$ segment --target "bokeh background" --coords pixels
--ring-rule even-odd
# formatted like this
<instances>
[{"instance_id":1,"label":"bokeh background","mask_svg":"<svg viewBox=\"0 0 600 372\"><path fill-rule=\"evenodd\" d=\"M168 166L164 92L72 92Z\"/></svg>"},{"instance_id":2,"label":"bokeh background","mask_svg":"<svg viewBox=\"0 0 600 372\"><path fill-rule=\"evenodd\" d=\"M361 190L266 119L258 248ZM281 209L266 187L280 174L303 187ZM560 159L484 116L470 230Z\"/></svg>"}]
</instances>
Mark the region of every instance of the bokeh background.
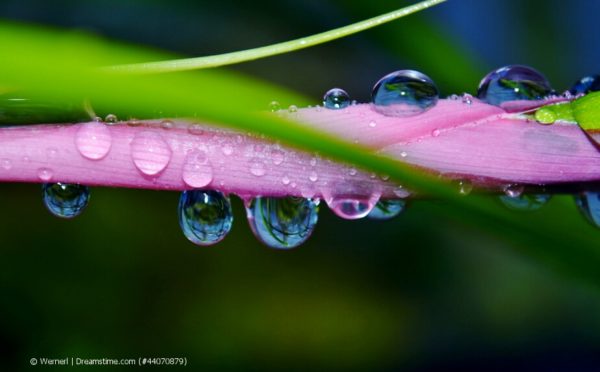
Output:
<instances>
[{"instance_id":1,"label":"bokeh background","mask_svg":"<svg viewBox=\"0 0 600 372\"><path fill-rule=\"evenodd\" d=\"M433 212L432 201L415 201L400 217L387 222L340 220L322 205L319 224L312 238L298 249L286 252L270 250L256 241L246 223L242 203L234 197L235 220L231 234L220 244L207 248L195 247L182 236L176 217L178 193L94 188L86 213L70 222L56 219L43 208L40 185L2 184L0 248L0 370L26 370L30 357L187 357L192 370L242 369L247 370L488 370L598 370L600 363L600 296L597 286L587 285L523 254L498 233L465 224L454 217ZM557 90L563 90L582 75L600 72L600 33L596 32L600 1L518 0L452 0L440 6L353 37L297 52L228 68L288 87L318 101L326 89L341 86L359 101L367 101L374 81L390 71L405 68L419 69L434 78L444 94L474 92L483 74L504 64L528 64L545 73ZM1 0L0 18L85 30L112 39L198 56L249 48L313 34L408 5L411 1L290 0L270 1L87 1ZM556 199L530 218L554 211ZM563 218L580 219L575 205Z\"/></svg>"}]
</instances>

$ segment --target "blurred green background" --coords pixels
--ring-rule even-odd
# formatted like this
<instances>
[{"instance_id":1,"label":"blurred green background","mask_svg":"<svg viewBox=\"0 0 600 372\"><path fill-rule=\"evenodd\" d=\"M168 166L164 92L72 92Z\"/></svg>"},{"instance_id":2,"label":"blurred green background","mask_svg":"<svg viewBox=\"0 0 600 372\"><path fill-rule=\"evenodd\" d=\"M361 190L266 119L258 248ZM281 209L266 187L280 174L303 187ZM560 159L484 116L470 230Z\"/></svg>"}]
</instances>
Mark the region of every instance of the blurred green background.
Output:
<instances>
[{"instance_id":1,"label":"blurred green background","mask_svg":"<svg viewBox=\"0 0 600 372\"><path fill-rule=\"evenodd\" d=\"M479 229L438 211L441 205L435 201L416 201L399 217L387 222L339 220L323 205L315 234L306 244L290 252L272 251L256 241L246 223L242 203L234 198L235 221L231 233L220 245L196 248L181 235L176 216L178 193L94 188L87 212L70 222L52 217L42 205L40 185L2 184L3 232L0 236L0 343L3 353L0 371L27 369L31 357L123 358L185 356L193 369L382 370L595 370L600 364L600 283L585 284L522 254L497 232ZM600 1L452 0L436 8L331 44L228 68L285 86L318 100L332 86L344 87L358 101L368 101L372 84L385 73L404 68L415 68L433 77L444 94L474 92L481 77L491 69L510 63L530 64L546 74L557 90L563 90L582 75L600 72L600 35L595 28ZM353 1L331 0L242 2L230 0L217 2L149 1L81 1L3 0L0 4L1 18L86 30L105 37L197 56L255 47L320 32L398 8L410 1ZM586 224L573 204L564 211L565 197L558 197L540 211L528 214L532 220L557 212L569 223Z\"/></svg>"}]
</instances>

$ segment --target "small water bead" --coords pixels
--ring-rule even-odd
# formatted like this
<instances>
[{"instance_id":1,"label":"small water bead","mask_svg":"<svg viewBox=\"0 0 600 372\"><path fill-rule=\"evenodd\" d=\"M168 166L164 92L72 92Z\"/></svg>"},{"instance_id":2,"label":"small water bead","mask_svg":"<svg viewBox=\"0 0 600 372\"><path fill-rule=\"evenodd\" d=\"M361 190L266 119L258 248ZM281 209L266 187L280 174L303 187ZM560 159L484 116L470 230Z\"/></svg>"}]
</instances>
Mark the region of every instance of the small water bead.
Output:
<instances>
[{"instance_id":1,"label":"small water bead","mask_svg":"<svg viewBox=\"0 0 600 372\"><path fill-rule=\"evenodd\" d=\"M506 206L511 209L515 210L524 211L534 211L539 209L547 203L551 199L551 195L547 194L522 194L518 196L511 196L503 195L499 197L500 201Z\"/></svg>"},{"instance_id":2,"label":"small water bead","mask_svg":"<svg viewBox=\"0 0 600 372\"><path fill-rule=\"evenodd\" d=\"M459 194L464 196L468 195L472 192L473 188L471 181L464 179L466 180L459 180L458 182L458 186Z\"/></svg>"},{"instance_id":3,"label":"small water bead","mask_svg":"<svg viewBox=\"0 0 600 372\"><path fill-rule=\"evenodd\" d=\"M106 126L95 122L82 124L81 126L77 131L75 137L75 143L77 148L81 155L88 159L97 160L104 158L108 153L112 145L112 136L110 131Z\"/></svg>"},{"instance_id":4,"label":"small water bead","mask_svg":"<svg viewBox=\"0 0 600 372\"><path fill-rule=\"evenodd\" d=\"M358 173L357 172L356 168L350 168L348 172L348 173L350 176L354 176Z\"/></svg>"},{"instance_id":5,"label":"small water bead","mask_svg":"<svg viewBox=\"0 0 600 372\"><path fill-rule=\"evenodd\" d=\"M213 179L213 168L205 152L201 150L193 150L187 154L183 165L182 178L187 185L194 188L200 188L209 185Z\"/></svg>"},{"instance_id":6,"label":"small water bead","mask_svg":"<svg viewBox=\"0 0 600 372\"><path fill-rule=\"evenodd\" d=\"M273 101L269 103L269 108L271 112L275 112L279 110L280 110L281 107L278 101Z\"/></svg>"},{"instance_id":7,"label":"small water bead","mask_svg":"<svg viewBox=\"0 0 600 372\"><path fill-rule=\"evenodd\" d=\"M289 113L296 113L298 111L298 107L295 105L290 105L288 109Z\"/></svg>"},{"instance_id":8,"label":"small water bead","mask_svg":"<svg viewBox=\"0 0 600 372\"><path fill-rule=\"evenodd\" d=\"M370 212L367 217L371 219L380 220L387 220L395 217L401 213L405 209L406 205L406 201L401 199L389 199L387 200L382 200L378 201L374 208Z\"/></svg>"},{"instance_id":9,"label":"small water bead","mask_svg":"<svg viewBox=\"0 0 600 372\"><path fill-rule=\"evenodd\" d=\"M286 175L284 176L283 176L282 180L282 184L284 185L288 185L290 184L290 180L288 176Z\"/></svg>"},{"instance_id":10,"label":"small water bead","mask_svg":"<svg viewBox=\"0 0 600 372\"><path fill-rule=\"evenodd\" d=\"M313 232L318 220L319 202L311 199L294 197L277 198L267 197L259 197L254 199L248 204L246 208L248 220L252 230L259 240L271 248L282 249L289 249L294 248L305 242Z\"/></svg>"},{"instance_id":11,"label":"small water bead","mask_svg":"<svg viewBox=\"0 0 600 372\"><path fill-rule=\"evenodd\" d=\"M316 182L318 180L318 176L316 172L314 171L312 171L309 176L309 180L312 182Z\"/></svg>"},{"instance_id":12,"label":"small water bead","mask_svg":"<svg viewBox=\"0 0 600 372\"><path fill-rule=\"evenodd\" d=\"M250 170L251 174L258 177L264 176L266 173L265 164L260 161L254 161L251 163Z\"/></svg>"},{"instance_id":13,"label":"small water bead","mask_svg":"<svg viewBox=\"0 0 600 372\"><path fill-rule=\"evenodd\" d=\"M163 120L160 125L162 129L166 129L167 130L173 128L174 124L171 120Z\"/></svg>"},{"instance_id":14,"label":"small water bead","mask_svg":"<svg viewBox=\"0 0 600 372\"><path fill-rule=\"evenodd\" d=\"M330 209L339 217L350 220L358 219L366 217L371 212L378 200L378 197L375 198L371 197L334 197L327 201L327 203Z\"/></svg>"},{"instance_id":15,"label":"small water bead","mask_svg":"<svg viewBox=\"0 0 600 372\"><path fill-rule=\"evenodd\" d=\"M505 186L503 190L506 196L510 198L515 198L520 197L523 193L525 189L524 185L518 184L510 184Z\"/></svg>"},{"instance_id":16,"label":"small water bead","mask_svg":"<svg viewBox=\"0 0 600 372\"><path fill-rule=\"evenodd\" d=\"M471 105L472 103L473 96L469 94L465 93L466 94L463 94L461 99L463 104Z\"/></svg>"},{"instance_id":17,"label":"small water bead","mask_svg":"<svg viewBox=\"0 0 600 372\"><path fill-rule=\"evenodd\" d=\"M135 118L130 118L127 123L128 126L136 127L141 125L142 123L143 122Z\"/></svg>"},{"instance_id":18,"label":"small water bead","mask_svg":"<svg viewBox=\"0 0 600 372\"><path fill-rule=\"evenodd\" d=\"M600 91L600 75L596 75L586 76L575 82L568 92L573 95L586 94L591 92Z\"/></svg>"},{"instance_id":19,"label":"small water bead","mask_svg":"<svg viewBox=\"0 0 600 372\"><path fill-rule=\"evenodd\" d=\"M377 123L374 121L370 121L368 125L369 127L374 128L376 127Z\"/></svg>"},{"instance_id":20,"label":"small water bead","mask_svg":"<svg viewBox=\"0 0 600 372\"><path fill-rule=\"evenodd\" d=\"M427 76L419 72L412 70L401 70L389 74L385 76L376 83L372 91L372 101L374 110L386 116L404 117L416 115L422 113L431 108L437 103L439 97L439 93L438 89L432 80Z\"/></svg>"},{"instance_id":21,"label":"small water bead","mask_svg":"<svg viewBox=\"0 0 600 372\"><path fill-rule=\"evenodd\" d=\"M43 201L47 209L55 216L63 218L72 218L77 216L82 213L85 208L88 204L90 196L90 192L88 187L82 185L62 183L47 183L42 185L43 197Z\"/></svg>"},{"instance_id":22,"label":"small water bead","mask_svg":"<svg viewBox=\"0 0 600 372\"><path fill-rule=\"evenodd\" d=\"M278 165L282 164L285 158L285 153L281 150L279 149L275 149L271 151L271 159L273 163L273 164Z\"/></svg>"},{"instance_id":23,"label":"small water bead","mask_svg":"<svg viewBox=\"0 0 600 372\"><path fill-rule=\"evenodd\" d=\"M5 170L10 170L12 167L12 163L10 159L2 159L0 162L1 167Z\"/></svg>"},{"instance_id":24,"label":"small water bead","mask_svg":"<svg viewBox=\"0 0 600 372\"><path fill-rule=\"evenodd\" d=\"M580 194L575 196L575 201L580 211L591 224L599 228L600 228L600 192L583 192Z\"/></svg>"},{"instance_id":25,"label":"small water bead","mask_svg":"<svg viewBox=\"0 0 600 372\"><path fill-rule=\"evenodd\" d=\"M43 167L44 168L39 168L37 173L40 180L46 182L51 180L53 176L53 173L51 169Z\"/></svg>"},{"instance_id":26,"label":"small water bead","mask_svg":"<svg viewBox=\"0 0 600 372\"><path fill-rule=\"evenodd\" d=\"M519 65L509 65L493 71L484 77L480 83L477 94L478 98L487 103L498 106L505 102L517 100L535 100L543 98L552 92L550 85L546 78L539 72L531 67Z\"/></svg>"},{"instance_id":27,"label":"small water bead","mask_svg":"<svg viewBox=\"0 0 600 372\"><path fill-rule=\"evenodd\" d=\"M115 115L113 114L109 114L105 117L104 122L105 124L110 125L117 123L118 119L119 118Z\"/></svg>"},{"instance_id":28,"label":"small water bead","mask_svg":"<svg viewBox=\"0 0 600 372\"><path fill-rule=\"evenodd\" d=\"M432 134L433 137L438 137L440 134L441 133L439 129L434 129L431 134Z\"/></svg>"},{"instance_id":29,"label":"small water bead","mask_svg":"<svg viewBox=\"0 0 600 372\"><path fill-rule=\"evenodd\" d=\"M130 144L131 156L136 168L145 175L150 176L155 176L164 170L171 160L172 151L161 135L153 131L145 131L137 133Z\"/></svg>"},{"instance_id":30,"label":"small water bead","mask_svg":"<svg viewBox=\"0 0 600 372\"><path fill-rule=\"evenodd\" d=\"M193 124L189 126L188 127L188 132L193 135L200 135L204 134L204 128L199 124Z\"/></svg>"},{"instance_id":31,"label":"small water bead","mask_svg":"<svg viewBox=\"0 0 600 372\"><path fill-rule=\"evenodd\" d=\"M234 150L233 146L229 143L226 143L222 145L222 153L227 156L228 156L232 154Z\"/></svg>"},{"instance_id":32,"label":"small water bead","mask_svg":"<svg viewBox=\"0 0 600 372\"><path fill-rule=\"evenodd\" d=\"M351 102L350 103L350 98L348 94L345 90L338 88L333 88L326 92L323 98L323 104L325 108L330 109L343 109L349 106Z\"/></svg>"},{"instance_id":33,"label":"small water bead","mask_svg":"<svg viewBox=\"0 0 600 372\"><path fill-rule=\"evenodd\" d=\"M190 190L182 192L178 207L179 224L184 234L188 240L197 245L205 246L214 244L222 240L230 230L233 222L233 216L229 198L220 192L209 190L205 191L201 190Z\"/></svg>"}]
</instances>

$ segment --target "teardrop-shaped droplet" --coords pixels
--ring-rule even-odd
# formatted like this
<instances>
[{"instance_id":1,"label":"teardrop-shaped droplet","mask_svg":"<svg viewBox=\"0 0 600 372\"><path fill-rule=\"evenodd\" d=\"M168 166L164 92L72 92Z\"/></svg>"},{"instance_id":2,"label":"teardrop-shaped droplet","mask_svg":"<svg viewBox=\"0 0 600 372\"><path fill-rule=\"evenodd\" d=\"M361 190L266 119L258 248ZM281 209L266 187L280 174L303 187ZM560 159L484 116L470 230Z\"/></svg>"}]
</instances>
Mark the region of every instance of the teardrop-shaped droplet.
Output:
<instances>
[{"instance_id":1,"label":"teardrop-shaped droplet","mask_svg":"<svg viewBox=\"0 0 600 372\"><path fill-rule=\"evenodd\" d=\"M518 184L509 184L504 187L504 191L505 195L506 196L510 198L516 198L521 196L525 190L525 189L524 185Z\"/></svg>"},{"instance_id":2,"label":"teardrop-shaped droplet","mask_svg":"<svg viewBox=\"0 0 600 372\"><path fill-rule=\"evenodd\" d=\"M434 82L427 76L419 72L412 70L401 70L389 74L385 76L376 83L372 91L372 98L373 108L378 112L387 116L392 116L403 117L416 115L422 113L431 108L437 103L439 96L439 92Z\"/></svg>"},{"instance_id":3,"label":"teardrop-shaped droplet","mask_svg":"<svg viewBox=\"0 0 600 372\"><path fill-rule=\"evenodd\" d=\"M600 228L600 192L583 192L575 196L575 201L580 211L591 224L599 228Z\"/></svg>"},{"instance_id":4,"label":"teardrop-shaped droplet","mask_svg":"<svg viewBox=\"0 0 600 372\"><path fill-rule=\"evenodd\" d=\"M93 160L98 160L104 158L108 153L112 145L112 136L110 130L103 124L95 122L90 122L92 123L81 124L81 126L77 131L75 138L75 143L80 154L86 158Z\"/></svg>"},{"instance_id":5,"label":"teardrop-shaped droplet","mask_svg":"<svg viewBox=\"0 0 600 372\"><path fill-rule=\"evenodd\" d=\"M515 196L501 195L499 198L503 204L509 208L514 210L525 211L534 211L539 209L545 205L551 198L551 195L547 194L522 194Z\"/></svg>"},{"instance_id":6,"label":"teardrop-shaped droplet","mask_svg":"<svg viewBox=\"0 0 600 372\"><path fill-rule=\"evenodd\" d=\"M350 104L350 98L348 94L345 90L338 88L333 88L326 92L323 98L323 104L325 108L330 109L342 109L348 107Z\"/></svg>"},{"instance_id":7,"label":"teardrop-shaped droplet","mask_svg":"<svg viewBox=\"0 0 600 372\"><path fill-rule=\"evenodd\" d=\"M372 211L378 200L378 197L334 197L327 201L329 208L339 217L351 220L363 218L367 216Z\"/></svg>"},{"instance_id":8,"label":"teardrop-shaped droplet","mask_svg":"<svg viewBox=\"0 0 600 372\"><path fill-rule=\"evenodd\" d=\"M477 96L483 101L493 105L500 106L502 103L517 100L536 100L548 95L553 91L547 79L539 72L531 67L520 65L509 65L498 69L491 72L483 78L479 85Z\"/></svg>"},{"instance_id":9,"label":"teardrop-shaped droplet","mask_svg":"<svg viewBox=\"0 0 600 372\"><path fill-rule=\"evenodd\" d=\"M279 198L267 197L256 197L246 207L248 220L252 230L259 240L271 248L284 249L290 249L298 246L306 241L312 233L318 220L318 213L319 207L317 202L311 199L292 197Z\"/></svg>"},{"instance_id":10,"label":"teardrop-shaped droplet","mask_svg":"<svg viewBox=\"0 0 600 372\"><path fill-rule=\"evenodd\" d=\"M193 150L187 154L183 164L182 177L183 181L189 186L195 188L199 188L204 187L211 183L213 179L213 169L206 152L199 150Z\"/></svg>"},{"instance_id":11,"label":"teardrop-shaped droplet","mask_svg":"<svg viewBox=\"0 0 600 372\"><path fill-rule=\"evenodd\" d=\"M231 229L233 218L231 206L229 198L220 192L209 190L190 190L182 192L178 206L179 224L186 238L195 244L204 246L214 244L222 240Z\"/></svg>"},{"instance_id":12,"label":"teardrop-shaped droplet","mask_svg":"<svg viewBox=\"0 0 600 372\"><path fill-rule=\"evenodd\" d=\"M580 79L576 82L573 85L569 90L570 93L574 95L581 94L586 94L591 92L600 91L600 75L589 75L591 76L586 76Z\"/></svg>"},{"instance_id":13,"label":"teardrop-shaped droplet","mask_svg":"<svg viewBox=\"0 0 600 372\"><path fill-rule=\"evenodd\" d=\"M47 209L55 216L63 218L72 218L77 216L82 213L89 201L90 195L89 187L81 185L62 183L47 183L42 185L43 197L43 201Z\"/></svg>"},{"instance_id":14,"label":"teardrop-shaped droplet","mask_svg":"<svg viewBox=\"0 0 600 372\"><path fill-rule=\"evenodd\" d=\"M368 218L378 220L386 220L394 218L398 215L405 209L406 205L406 201L401 199L387 199L387 200L379 200L375 206L368 215Z\"/></svg>"},{"instance_id":15,"label":"teardrop-shaped droplet","mask_svg":"<svg viewBox=\"0 0 600 372\"><path fill-rule=\"evenodd\" d=\"M145 175L150 176L156 175L165 169L171 159L172 153L171 149L162 136L152 131L142 131L144 132L137 133L130 144L132 160L139 171Z\"/></svg>"}]
</instances>

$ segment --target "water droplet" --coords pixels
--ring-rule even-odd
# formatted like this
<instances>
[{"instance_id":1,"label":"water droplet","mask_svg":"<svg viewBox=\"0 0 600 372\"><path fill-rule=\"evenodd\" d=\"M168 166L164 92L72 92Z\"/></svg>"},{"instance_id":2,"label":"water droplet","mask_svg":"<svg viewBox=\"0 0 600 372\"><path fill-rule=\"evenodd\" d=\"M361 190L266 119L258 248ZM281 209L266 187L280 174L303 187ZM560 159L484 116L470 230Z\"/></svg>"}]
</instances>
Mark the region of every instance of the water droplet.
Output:
<instances>
[{"instance_id":1,"label":"water droplet","mask_svg":"<svg viewBox=\"0 0 600 372\"><path fill-rule=\"evenodd\" d=\"M393 200L388 199L388 200L379 200L375 206L368 215L368 218L372 219L381 220L385 220L393 218L400 214L405 208L406 204L406 200L397 199Z\"/></svg>"},{"instance_id":2,"label":"water droplet","mask_svg":"<svg viewBox=\"0 0 600 372\"><path fill-rule=\"evenodd\" d=\"M278 149L274 149L271 153L271 158L273 162L273 164L278 165L282 164L284 160L285 156L284 152L282 150Z\"/></svg>"},{"instance_id":3,"label":"water droplet","mask_svg":"<svg viewBox=\"0 0 600 372\"><path fill-rule=\"evenodd\" d=\"M222 148L222 153L227 156L231 155L232 154L234 150L233 146L229 143L225 143L224 145L223 143L221 150Z\"/></svg>"},{"instance_id":4,"label":"water droplet","mask_svg":"<svg viewBox=\"0 0 600 372\"><path fill-rule=\"evenodd\" d=\"M130 144L131 154L134 163L138 170L145 175L149 176L153 176L158 174L165 169L171 159L172 152L169 146L161 136L153 131L142 131L144 132L137 133Z\"/></svg>"},{"instance_id":5,"label":"water droplet","mask_svg":"<svg viewBox=\"0 0 600 372\"><path fill-rule=\"evenodd\" d=\"M332 197L327 203L330 209L339 217L350 220L363 218L369 214L378 201L379 197L378 194L370 197Z\"/></svg>"},{"instance_id":6,"label":"water droplet","mask_svg":"<svg viewBox=\"0 0 600 372\"><path fill-rule=\"evenodd\" d=\"M112 145L112 137L109 129L105 126L95 122L82 124L78 130L75 136L75 143L78 150L82 156L92 160L98 160L104 158L108 153Z\"/></svg>"},{"instance_id":7,"label":"water droplet","mask_svg":"<svg viewBox=\"0 0 600 372\"><path fill-rule=\"evenodd\" d=\"M600 75L592 75L590 76L586 76L575 82L568 92L573 95L586 94L591 92L600 91Z\"/></svg>"},{"instance_id":8,"label":"water droplet","mask_svg":"<svg viewBox=\"0 0 600 372\"><path fill-rule=\"evenodd\" d=\"M199 124L193 124L188 127L188 132L193 135L200 135L204 134L204 130L202 126Z\"/></svg>"},{"instance_id":9,"label":"water droplet","mask_svg":"<svg viewBox=\"0 0 600 372\"><path fill-rule=\"evenodd\" d=\"M522 194L518 196L513 196L503 195L499 197L499 198L504 205L511 209L523 211L534 211L539 209L547 203L551 199L551 195L547 194Z\"/></svg>"},{"instance_id":10,"label":"water droplet","mask_svg":"<svg viewBox=\"0 0 600 372\"><path fill-rule=\"evenodd\" d=\"M199 188L207 186L213 179L213 168L205 152L201 150L193 150L187 154L183 165L182 176L183 181L189 186L195 188Z\"/></svg>"},{"instance_id":11,"label":"water droplet","mask_svg":"<svg viewBox=\"0 0 600 372\"><path fill-rule=\"evenodd\" d=\"M313 167L315 167L317 164L317 159L316 157L312 157L310 161L310 165Z\"/></svg>"},{"instance_id":12,"label":"water droplet","mask_svg":"<svg viewBox=\"0 0 600 372\"><path fill-rule=\"evenodd\" d=\"M518 184L510 184L505 186L503 190L506 196L510 198L516 198L520 197L523 193L525 188L524 185Z\"/></svg>"},{"instance_id":13,"label":"water droplet","mask_svg":"<svg viewBox=\"0 0 600 372\"><path fill-rule=\"evenodd\" d=\"M290 105L288 109L289 112L291 113L295 113L299 110L298 109L296 105Z\"/></svg>"},{"instance_id":14,"label":"water droplet","mask_svg":"<svg viewBox=\"0 0 600 372\"><path fill-rule=\"evenodd\" d=\"M410 192L408 190L404 189L404 187L400 185L398 185L393 191L396 196L400 198L406 198L410 196Z\"/></svg>"},{"instance_id":15,"label":"water droplet","mask_svg":"<svg viewBox=\"0 0 600 372\"><path fill-rule=\"evenodd\" d=\"M400 154L400 157L404 158L408 156L406 155L408 155L406 151L402 151Z\"/></svg>"},{"instance_id":16,"label":"water droplet","mask_svg":"<svg viewBox=\"0 0 600 372\"><path fill-rule=\"evenodd\" d=\"M458 186L459 194L464 196L468 195L472 192L473 188L471 181L464 179L466 180L459 180L458 182Z\"/></svg>"},{"instance_id":17,"label":"water droplet","mask_svg":"<svg viewBox=\"0 0 600 372\"><path fill-rule=\"evenodd\" d=\"M390 176L386 174L382 174L380 178L384 181L385 181L389 180Z\"/></svg>"},{"instance_id":18,"label":"water droplet","mask_svg":"<svg viewBox=\"0 0 600 372\"><path fill-rule=\"evenodd\" d=\"M89 187L83 185L60 183L47 183L42 185L43 196L43 200L46 207L53 215L63 218L72 218L77 216L82 213L89 201L90 195Z\"/></svg>"},{"instance_id":19,"label":"water droplet","mask_svg":"<svg viewBox=\"0 0 600 372\"><path fill-rule=\"evenodd\" d=\"M294 248L305 242L311 235L318 221L318 202L309 199L294 197L279 198L265 197L259 197L252 200L246 208L248 220L252 230L259 240L271 248L282 249L289 249Z\"/></svg>"},{"instance_id":20,"label":"water droplet","mask_svg":"<svg viewBox=\"0 0 600 372\"><path fill-rule=\"evenodd\" d=\"M45 181L50 181L53 175L53 173L51 169L47 168L40 168L37 173L40 180Z\"/></svg>"},{"instance_id":21,"label":"water droplet","mask_svg":"<svg viewBox=\"0 0 600 372\"><path fill-rule=\"evenodd\" d=\"M309 176L309 180L312 182L316 182L318 180L318 176L316 172L314 171L312 171Z\"/></svg>"},{"instance_id":22,"label":"water droplet","mask_svg":"<svg viewBox=\"0 0 600 372\"><path fill-rule=\"evenodd\" d=\"M349 175L354 176L358 173L357 172L356 168L350 168L348 172Z\"/></svg>"},{"instance_id":23,"label":"water droplet","mask_svg":"<svg viewBox=\"0 0 600 372\"><path fill-rule=\"evenodd\" d=\"M10 159L2 159L0 162L1 167L5 170L10 170L12 167L12 163Z\"/></svg>"},{"instance_id":24,"label":"water droplet","mask_svg":"<svg viewBox=\"0 0 600 372\"><path fill-rule=\"evenodd\" d=\"M265 165L260 161L254 161L251 163L250 172L255 176L260 177L265 175L266 173Z\"/></svg>"},{"instance_id":25,"label":"water droplet","mask_svg":"<svg viewBox=\"0 0 600 372\"><path fill-rule=\"evenodd\" d=\"M550 85L546 78L539 72L531 67L519 65L510 65L498 69L491 72L483 78L479 85L477 96L480 99L490 104L499 106L504 102L519 100L535 100L540 99L552 92Z\"/></svg>"},{"instance_id":26,"label":"water droplet","mask_svg":"<svg viewBox=\"0 0 600 372\"><path fill-rule=\"evenodd\" d=\"M600 228L600 192L583 192L575 196L575 201L580 211L589 222L596 227Z\"/></svg>"},{"instance_id":27,"label":"water droplet","mask_svg":"<svg viewBox=\"0 0 600 372\"><path fill-rule=\"evenodd\" d=\"M127 123L128 126L136 127L141 125L142 123L141 121L135 118L130 118L128 122Z\"/></svg>"},{"instance_id":28,"label":"water droplet","mask_svg":"<svg viewBox=\"0 0 600 372\"><path fill-rule=\"evenodd\" d=\"M459 98L460 97L456 94L451 94L451 95L447 97L447 99L452 100L458 100Z\"/></svg>"},{"instance_id":29,"label":"water droplet","mask_svg":"<svg viewBox=\"0 0 600 372\"><path fill-rule=\"evenodd\" d=\"M116 115L112 114L108 114L105 118L104 120L105 124L110 125L117 123L118 119Z\"/></svg>"},{"instance_id":30,"label":"water droplet","mask_svg":"<svg viewBox=\"0 0 600 372\"><path fill-rule=\"evenodd\" d=\"M55 158L57 156L58 152L57 148L51 147L46 150L49 159L50 158Z\"/></svg>"},{"instance_id":31,"label":"water droplet","mask_svg":"<svg viewBox=\"0 0 600 372\"><path fill-rule=\"evenodd\" d=\"M290 180L288 176L286 175L284 176L283 176L282 180L282 184L284 185L288 185L290 182Z\"/></svg>"},{"instance_id":32,"label":"water droplet","mask_svg":"<svg viewBox=\"0 0 600 372\"><path fill-rule=\"evenodd\" d=\"M438 137L440 134L441 133L439 129L434 129L432 132L432 136L434 137Z\"/></svg>"},{"instance_id":33,"label":"water droplet","mask_svg":"<svg viewBox=\"0 0 600 372\"><path fill-rule=\"evenodd\" d=\"M231 229L233 218L231 206L229 198L218 191L206 190L190 190L182 192L178 206L179 224L186 238L195 244L203 246L215 244L223 239Z\"/></svg>"},{"instance_id":34,"label":"water droplet","mask_svg":"<svg viewBox=\"0 0 600 372\"><path fill-rule=\"evenodd\" d=\"M437 103L439 91L433 81L427 76L419 72L411 70L401 70L389 74L385 76L376 83L372 91L372 98L373 108L378 112L387 116L394 116L403 117L416 115L422 113L431 108Z\"/></svg>"},{"instance_id":35,"label":"water droplet","mask_svg":"<svg viewBox=\"0 0 600 372\"><path fill-rule=\"evenodd\" d=\"M271 103L270 101L269 108L272 113L273 112L280 110L280 105L278 101L272 101Z\"/></svg>"},{"instance_id":36,"label":"water droplet","mask_svg":"<svg viewBox=\"0 0 600 372\"><path fill-rule=\"evenodd\" d=\"M464 93L462 96L462 103L469 105L473 104L472 103L473 96L467 93Z\"/></svg>"},{"instance_id":37,"label":"water droplet","mask_svg":"<svg viewBox=\"0 0 600 372\"><path fill-rule=\"evenodd\" d=\"M171 120L163 120L160 125L162 129L166 129L167 130L173 128L174 124Z\"/></svg>"},{"instance_id":38,"label":"water droplet","mask_svg":"<svg viewBox=\"0 0 600 372\"><path fill-rule=\"evenodd\" d=\"M326 92L323 98L323 104L325 108L330 109L344 109L350 105L350 98L347 92L342 89L338 88L333 88Z\"/></svg>"},{"instance_id":39,"label":"water droplet","mask_svg":"<svg viewBox=\"0 0 600 372\"><path fill-rule=\"evenodd\" d=\"M370 121L368 125L369 127L374 128L376 127L377 123L374 121Z\"/></svg>"},{"instance_id":40,"label":"water droplet","mask_svg":"<svg viewBox=\"0 0 600 372\"><path fill-rule=\"evenodd\" d=\"M556 121L558 117L555 111L551 109L544 107L542 107L535 112L534 116L537 122L541 124L552 124Z\"/></svg>"}]
</instances>

